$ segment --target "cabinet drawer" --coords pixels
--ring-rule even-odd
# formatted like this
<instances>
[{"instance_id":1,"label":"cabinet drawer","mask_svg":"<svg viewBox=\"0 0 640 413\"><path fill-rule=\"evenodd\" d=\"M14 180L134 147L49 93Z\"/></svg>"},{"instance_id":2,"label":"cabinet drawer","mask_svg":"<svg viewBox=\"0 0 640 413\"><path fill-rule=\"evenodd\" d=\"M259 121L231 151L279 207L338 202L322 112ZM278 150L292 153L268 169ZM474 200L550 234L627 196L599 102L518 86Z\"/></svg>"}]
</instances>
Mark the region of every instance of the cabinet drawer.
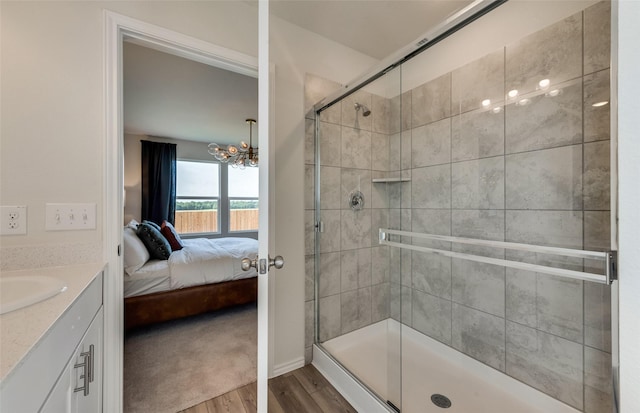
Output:
<instances>
[{"instance_id":1,"label":"cabinet drawer","mask_svg":"<svg viewBox=\"0 0 640 413\"><path fill-rule=\"evenodd\" d=\"M56 382L97 312L102 305L102 273L100 273L69 307L39 341L24 359L13 375L3 382L2 395L0 402L0 412L34 412L39 410Z\"/></svg>"}]
</instances>

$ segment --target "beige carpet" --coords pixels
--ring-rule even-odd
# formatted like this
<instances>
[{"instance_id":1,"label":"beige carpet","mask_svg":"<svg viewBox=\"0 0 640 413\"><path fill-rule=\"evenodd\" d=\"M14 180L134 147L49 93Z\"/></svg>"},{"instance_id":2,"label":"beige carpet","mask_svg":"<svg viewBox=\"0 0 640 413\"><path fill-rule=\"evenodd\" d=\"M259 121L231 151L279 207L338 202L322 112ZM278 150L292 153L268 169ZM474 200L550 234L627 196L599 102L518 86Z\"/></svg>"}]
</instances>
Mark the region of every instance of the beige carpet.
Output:
<instances>
[{"instance_id":1,"label":"beige carpet","mask_svg":"<svg viewBox=\"0 0 640 413\"><path fill-rule=\"evenodd\" d=\"M255 304L239 307L177 321L173 321L139 330L127 335L125 339L124 354L124 413L175 413L256 380L257 364L257 312Z\"/></svg>"}]
</instances>

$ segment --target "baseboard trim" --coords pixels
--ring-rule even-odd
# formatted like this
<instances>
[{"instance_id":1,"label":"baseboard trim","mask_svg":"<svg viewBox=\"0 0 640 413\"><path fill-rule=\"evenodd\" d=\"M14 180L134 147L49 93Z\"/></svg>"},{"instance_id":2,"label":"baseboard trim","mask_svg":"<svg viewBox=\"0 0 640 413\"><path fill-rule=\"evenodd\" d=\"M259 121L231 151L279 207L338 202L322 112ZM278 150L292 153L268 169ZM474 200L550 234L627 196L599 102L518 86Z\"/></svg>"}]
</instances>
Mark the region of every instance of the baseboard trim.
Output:
<instances>
[{"instance_id":1,"label":"baseboard trim","mask_svg":"<svg viewBox=\"0 0 640 413\"><path fill-rule=\"evenodd\" d=\"M298 358L291 361L274 366L273 373L273 377L276 377L294 370L305 366L305 359L303 355L303 357Z\"/></svg>"}]
</instances>

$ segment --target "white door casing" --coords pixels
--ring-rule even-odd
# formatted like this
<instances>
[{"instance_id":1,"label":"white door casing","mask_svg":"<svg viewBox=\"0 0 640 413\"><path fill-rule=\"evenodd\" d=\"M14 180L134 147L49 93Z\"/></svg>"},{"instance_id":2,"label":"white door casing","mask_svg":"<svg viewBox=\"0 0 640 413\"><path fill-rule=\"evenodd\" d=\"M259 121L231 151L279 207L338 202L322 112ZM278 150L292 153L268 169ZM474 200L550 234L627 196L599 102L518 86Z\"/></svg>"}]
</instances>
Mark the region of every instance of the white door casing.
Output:
<instances>
[{"instance_id":1,"label":"white door casing","mask_svg":"<svg viewBox=\"0 0 640 413\"><path fill-rule=\"evenodd\" d=\"M273 179L268 160L270 152L269 137L273 130L269 108L269 88L273 86L275 68L268 61L268 7L267 3L266 32L260 29L259 42L261 52L260 77L258 59L254 57L154 25L106 10L104 14L104 54L105 58L104 79L105 112L104 125L105 162L104 181L104 204L102 222L104 226L103 255L106 262L104 288L104 363L103 412L122 412L123 358L123 263L120 251L122 242L124 170L123 143L123 91L122 52L124 40L216 67L259 78L259 92L266 95L259 98L259 123L259 141L261 161L260 166L260 201L259 258L268 257L269 241L269 222L273 222L273 208L268 208L268 201L263 202L262 197L269 198L269 181ZM259 402L258 411L266 412L267 378L272 365L273 323L268 322L273 300L269 300L273 289L266 274L259 279L258 354ZM265 58L262 54L263 43L267 46Z\"/></svg>"}]
</instances>

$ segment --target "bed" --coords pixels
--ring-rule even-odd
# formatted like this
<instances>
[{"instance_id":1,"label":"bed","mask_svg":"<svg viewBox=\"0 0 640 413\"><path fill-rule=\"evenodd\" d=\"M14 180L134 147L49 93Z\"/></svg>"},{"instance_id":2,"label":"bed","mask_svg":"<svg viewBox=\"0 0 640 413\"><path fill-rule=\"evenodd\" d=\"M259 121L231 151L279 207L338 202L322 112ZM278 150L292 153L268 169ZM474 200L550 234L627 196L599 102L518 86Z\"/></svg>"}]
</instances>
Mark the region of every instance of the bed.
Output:
<instances>
[{"instance_id":1,"label":"bed","mask_svg":"<svg viewBox=\"0 0 640 413\"><path fill-rule=\"evenodd\" d=\"M186 317L237 305L250 303L257 301L257 271L252 268L248 271L241 271L241 259L247 257L253 259L257 257L258 241L250 238L220 238L216 239L200 238L181 240L182 249L172 251L167 259L153 259L132 229L124 228L124 264L125 269L124 282L124 326L126 330L161 322Z\"/></svg>"}]
</instances>

